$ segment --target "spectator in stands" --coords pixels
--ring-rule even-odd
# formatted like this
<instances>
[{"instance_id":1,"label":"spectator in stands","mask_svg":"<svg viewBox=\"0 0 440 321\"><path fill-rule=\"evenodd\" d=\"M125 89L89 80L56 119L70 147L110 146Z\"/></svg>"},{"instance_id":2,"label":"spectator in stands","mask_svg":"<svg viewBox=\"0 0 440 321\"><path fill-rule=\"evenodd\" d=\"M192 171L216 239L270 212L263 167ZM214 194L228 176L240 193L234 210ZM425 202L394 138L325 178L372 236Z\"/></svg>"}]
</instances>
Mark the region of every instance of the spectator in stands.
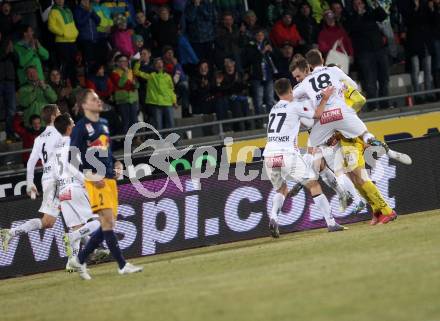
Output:
<instances>
[{"instance_id":1,"label":"spectator in stands","mask_svg":"<svg viewBox=\"0 0 440 321\"><path fill-rule=\"evenodd\" d=\"M263 102L267 108L271 108L274 103L274 96L273 81L274 75L277 71L272 59L272 47L265 37L264 29L260 29L256 34L254 40L248 43L244 51L243 57L245 70L249 73L251 85L252 98L256 116L264 113Z\"/></svg>"},{"instance_id":2,"label":"spectator in stands","mask_svg":"<svg viewBox=\"0 0 440 321\"><path fill-rule=\"evenodd\" d=\"M435 86L436 88L440 88L440 0L435 0L433 1L429 1L428 3L431 13L432 29L431 27L433 39L434 56L433 65L433 74ZM438 93L437 96L440 96Z\"/></svg>"},{"instance_id":3,"label":"spectator in stands","mask_svg":"<svg viewBox=\"0 0 440 321\"><path fill-rule=\"evenodd\" d=\"M129 0L107 0L103 1L102 5L106 7L110 10L110 16L113 17L120 15L122 15L127 18L127 22L130 27L132 27L136 25L135 18L136 13L135 12L134 7L131 1Z\"/></svg>"},{"instance_id":4,"label":"spectator in stands","mask_svg":"<svg viewBox=\"0 0 440 321\"><path fill-rule=\"evenodd\" d=\"M212 59L213 47L216 34L215 26L216 24L217 14L213 2L206 0L189 0L184 12L186 27L186 32L191 45L196 53L199 59L205 59L210 60Z\"/></svg>"},{"instance_id":5,"label":"spectator in stands","mask_svg":"<svg viewBox=\"0 0 440 321\"><path fill-rule=\"evenodd\" d=\"M245 30L246 41L249 41L255 38L255 33L262 28L257 24L258 19L254 11L253 10L249 10L244 14L242 26L243 28L244 26Z\"/></svg>"},{"instance_id":6,"label":"spectator in stands","mask_svg":"<svg viewBox=\"0 0 440 321\"><path fill-rule=\"evenodd\" d=\"M313 12L313 16L318 23L320 23L323 17L325 11L329 9L329 6L326 0L307 0L310 5Z\"/></svg>"},{"instance_id":7,"label":"spectator in stands","mask_svg":"<svg viewBox=\"0 0 440 321\"><path fill-rule=\"evenodd\" d=\"M102 54L98 54L101 50L99 43L98 27L101 19L98 15L92 8L89 0L81 0L74 10L74 14L75 24L79 33L78 40L78 44L83 56L83 60L87 66L92 66L95 62L104 58Z\"/></svg>"},{"instance_id":8,"label":"spectator in stands","mask_svg":"<svg viewBox=\"0 0 440 321\"><path fill-rule=\"evenodd\" d=\"M111 30L114 24L112 17L111 19L111 14L110 10L106 7L100 4L100 0L93 0L92 4L92 8L95 13L100 17L100 21L97 27L98 35L98 43L99 49L97 61L100 62L108 58L109 49L109 45Z\"/></svg>"},{"instance_id":9,"label":"spectator in stands","mask_svg":"<svg viewBox=\"0 0 440 321\"><path fill-rule=\"evenodd\" d=\"M229 106L228 97L226 91L226 84L224 71L220 70L216 70L214 77L214 83L212 87L213 101L217 120L222 120L227 119L228 115ZM228 124L224 130L229 130L229 126Z\"/></svg>"},{"instance_id":10,"label":"spectator in stands","mask_svg":"<svg viewBox=\"0 0 440 321\"><path fill-rule=\"evenodd\" d=\"M16 108L15 81L15 73L13 59L13 45L11 40L3 37L2 31L0 33L0 105L5 109L5 118L6 122L5 131L7 136L7 140L12 140L14 137L14 132L12 124Z\"/></svg>"},{"instance_id":11,"label":"spectator in stands","mask_svg":"<svg viewBox=\"0 0 440 321\"><path fill-rule=\"evenodd\" d=\"M132 38L132 30L127 28L127 18L119 13L115 18L115 24L117 28L112 35L112 42L115 49L127 57L131 58L135 52L135 50Z\"/></svg>"},{"instance_id":12,"label":"spectator in stands","mask_svg":"<svg viewBox=\"0 0 440 321\"><path fill-rule=\"evenodd\" d=\"M346 17L346 13L342 4L342 3L337 0L335 0L330 4L330 8L333 12L335 17L336 23L345 28L346 28L347 19Z\"/></svg>"},{"instance_id":13,"label":"spectator in stands","mask_svg":"<svg viewBox=\"0 0 440 321\"><path fill-rule=\"evenodd\" d=\"M138 77L139 89L138 87L139 97L139 102L140 110L143 112L144 120L145 121L151 120L153 117L152 109L147 107L146 101L147 85L147 80L142 78ZM149 73L153 72L153 67L150 60L151 56L151 52L149 48L144 48L141 52L139 61L135 61L134 70L139 70L145 73Z\"/></svg>"},{"instance_id":14,"label":"spectator in stands","mask_svg":"<svg viewBox=\"0 0 440 321\"><path fill-rule=\"evenodd\" d=\"M111 79L105 72L105 66L99 63L92 67L90 72L86 80L86 88L92 89L96 92L100 99L107 103L110 101L114 92L115 88Z\"/></svg>"},{"instance_id":15,"label":"spectator in stands","mask_svg":"<svg viewBox=\"0 0 440 321\"><path fill-rule=\"evenodd\" d=\"M39 41L35 38L33 30L29 25L23 25L20 29L21 40L15 44L14 49L18 59L17 73L19 85L23 85L27 81L26 72L27 67L32 66L36 67L39 79L44 80L44 76L42 64L41 60L48 60L49 54L47 50L41 45Z\"/></svg>"},{"instance_id":16,"label":"spectator in stands","mask_svg":"<svg viewBox=\"0 0 440 321\"><path fill-rule=\"evenodd\" d=\"M78 35L78 31L75 24L71 10L64 6L64 0L54 0L55 2L50 11L48 19L48 29L55 37L55 49L59 66L63 66L59 69L64 71L64 76L68 78L74 87L78 83L76 75L76 59L77 51L76 42Z\"/></svg>"},{"instance_id":17,"label":"spectator in stands","mask_svg":"<svg viewBox=\"0 0 440 321\"><path fill-rule=\"evenodd\" d=\"M146 4L148 5L148 10L151 14L156 15L160 14L159 13L160 8L164 6L168 6L169 8L170 2L173 0L146 0Z\"/></svg>"},{"instance_id":18,"label":"spectator in stands","mask_svg":"<svg viewBox=\"0 0 440 321\"><path fill-rule=\"evenodd\" d=\"M180 99L182 108L182 117L190 117L191 115L189 108L189 85L188 78L184 71L182 67L178 62L176 57L174 55L174 51L172 47L166 46L163 50L163 58L164 68L166 72L172 76L175 88L175 92L178 98Z\"/></svg>"},{"instance_id":19,"label":"spectator in stands","mask_svg":"<svg viewBox=\"0 0 440 321\"><path fill-rule=\"evenodd\" d=\"M283 0L272 0L267 9L267 20L268 24L272 27L277 21L281 19L284 12Z\"/></svg>"},{"instance_id":20,"label":"spectator in stands","mask_svg":"<svg viewBox=\"0 0 440 321\"><path fill-rule=\"evenodd\" d=\"M164 64L162 58L156 58L153 63L154 71L150 73L141 72L138 68L139 65L135 65L135 75L148 81L146 99L146 104L148 104L154 114L155 125L158 130L166 128L173 128L174 124L173 107L175 107L177 103L176 96L174 90L173 78L164 70Z\"/></svg>"},{"instance_id":21,"label":"spectator in stands","mask_svg":"<svg viewBox=\"0 0 440 321\"><path fill-rule=\"evenodd\" d=\"M90 72L86 80L86 87L92 89L97 93L100 98L104 103L103 110L105 110L101 113L102 117L108 120L110 133L112 135L116 135L121 133L122 124L114 107L112 103L112 96L114 92L115 88L111 79L105 72L105 67L102 63L98 63L90 68Z\"/></svg>"},{"instance_id":22,"label":"spectator in stands","mask_svg":"<svg viewBox=\"0 0 440 321\"><path fill-rule=\"evenodd\" d=\"M52 69L49 75L49 79L48 83L51 88L55 91L57 95L57 99L56 103L58 106L61 113L70 113L72 108L75 103L75 99L73 93L73 89L71 85L69 80L62 79L60 71L57 69Z\"/></svg>"},{"instance_id":23,"label":"spectator in stands","mask_svg":"<svg viewBox=\"0 0 440 321\"><path fill-rule=\"evenodd\" d=\"M406 53L410 60L411 64L411 79L413 90L418 91L422 90L419 83L419 74L422 66L424 73L424 90L431 90L433 86L432 81L432 64L431 53L433 40L431 26L431 14L427 3L419 0L415 0L411 2L408 14L403 17L407 28L406 41ZM415 101L419 103L423 102L424 98L431 100L433 99L432 95L426 95L425 97L421 96L415 96Z\"/></svg>"},{"instance_id":24,"label":"spectator in stands","mask_svg":"<svg viewBox=\"0 0 440 321\"><path fill-rule=\"evenodd\" d=\"M45 128L41 125L41 119L39 115L34 114L30 116L30 127L26 127L23 122L22 115L17 114L14 118L13 125L14 130L20 137L22 141L22 149L31 149L33 146L36 137L37 137L43 132ZM22 154L22 163L26 166L28 160L31 153L27 152ZM37 163L37 166L41 165L41 162Z\"/></svg>"},{"instance_id":25,"label":"spectator in stands","mask_svg":"<svg viewBox=\"0 0 440 321\"><path fill-rule=\"evenodd\" d=\"M37 70L35 66L31 66L26 69L26 72L28 81L18 89L18 104L23 108L24 112L24 122L25 126L30 127L30 116L34 114L40 114L45 105L55 103L57 100L57 96L55 91L43 80L39 79Z\"/></svg>"},{"instance_id":26,"label":"spectator in stands","mask_svg":"<svg viewBox=\"0 0 440 321\"><path fill-rule=\"evenodd\" d=\"M170 18L170 10L166 7L161 7L159 10L159 20L152 24L152 35L155 45L156 50L158 55L162 52L164 46L170 46L175 49L177 48L178 42L179 26L174 20Z\"/></svg>"},{"instance_id":27,"label":"spectator in stands","mask_svg":"<svg viewBox=\"0 0 440 321\"><path fill-rule=\"evenodd\" d=\"M212 90L213 84L211 80L210 67L208 61L204 60L199 63L197 73L190 78L190 98L192 109L193 114L209 114L214 112L213 99Z\"/></svg>"},{"instance_id":28,"label":"spectator in stands","mask_svg":"<svg viewBox=\"0 0 440 321\"><path fill-rule=\"evenodd\" d=\"M5 39L10 39L14 40L13 34L14 35L16 29L21 21L22 17L20 15L14 14L12 13L11 8L11 4L8 2L4 1L1 5L0 3L1 8L0 15L0 31Z\"/></svg>"},{"instance_id":29,"label":"spectator in stands","mask_svg":"<svg viewBox=\"0 0 440 321\"><path fill-rule=\"evenodd\" d=\"M136 13L136 20L137 24L134 30L136 34L141 35L144 41L144 46L151 49L152 47L151 23L150 21L146 19L144 12L140 11Z\"/></svg>"},{"instance_id":30,"label":"spectator in stands","mask_svg":"<svg viewBox=\"0 0 440 321\"><path fill-rule=\"evenodd\" d=\"M138 98L137 83L135 75L133 71L129 66L129 60L126 55L120 54L115 59L117 67L113 71L111 75L112 82L115 89L114 96L115 103L118 110L122 117L123 128L122 132L126 134L128 130L133 124L137 122L138 108Z\"/></svg>"},{"instance_id":31,"label":"spectator in stands","mask_svg":"<svg viewBox=\"0 0 440 321\"><path fill-rule=\"evenodd\" d=\"M373 10L367 9L364 0L353 0L353 13L349 18L347 22L347 28L352 41L357 65L359 70L363 90L366 92L367 98L385 97L389 95L389 65L387 53L384 47L384 43L382 38L382 34L376 22L383 21L387 16L384 10L378 5ZM377 103L370 103L367 108L371 110L378 107ZM388 102L380 102L381 108L388 108Z\"/></svg>"},{"instance_id":32,"label":"spectator in stands","mask_svg":"<svg viewBox=\"0 0 440 321\"><path fill-rule=\"evenodd\" d=\"M135 54L134 52L133 59L135 60L139 60L140 58L141 53L144 48L144 41L142 36L137 34L134 34L132 37L134 46Z\"/></svg>"},{"instance_id":33,"label":"spectator in stands","mask_svg":"<svg viewBox=\"0 0 440 321\"><path fill-rule=\"evenodd\" d=\"M327 10L324 15L323 23L323 27L319 34L318 41L319 49L323 55L324 59L332 48L336 41L340 41L342 44L351 61L353 60L353 52L352 43L350 38L344 28L336 22L334 14L331 10Z\"/></svg>"},{"instance_id":34,"label":"spectator in stands","mask_svg":"<svg viewBox=\"0 0 440 321\"><path fill-rule=\"evenodd\" d=\"M317 40L320 28L318 24L313 16L312 11L310 5L305 1L301 6L298 14L296 18L296 23L297 29L301 37L304 41L304 45L302 49L303 52L306 52L313 48L316 48L317 44Z\"/></svg>"},{"instance_id":35,"label":"spectator in stands","mask_svg":"<svg viewBox=\"0 0 440 321\"><path fill-rule=\"evenodd\" d=\"M224 12L222 18L222 25L218 28L215 43L215 61L216 65L219 69L223 67L224 63L224 59L228 57L232 57L237 64L237 69L241 70L241 52L243 47L245 43L245 39L244 30L239 30L237 26L234 25L234 18L232 12Z\"/></svg>"},{"instance_id":36,"label":"spectator in stands","mask_svg":"<svg viewBox=\"0 0 440 321\"><path fill-rule=\"evenodd\" d=\"M249 108L248 99L246 91L247 89L247 83L245 79L243 74L237 71L235 67L235 63L232 59L226 58L224 64L224 85L223 89L227 97L228 97L229 109L231 112L233 118L246 117L249 113ZM238 122L233 124L234 131L245 131L245 122Z\"/></svg>"},{"instance_id":37,"label":"spectator in stands","mask_svg":"<svg viewBox=\"0 0 440 321\"><path fill-rule=\"evenodd\" d=\"M216 7L217 12L221 13L228 12L232 14L234 21L240 22L240 20L243 15L245 11L244 4L242 0L214 0Z\"/></svg>"},{"instance_id":38,"label":"spectator in stands","mask_svg":"<svg viewBox=\"0 0 440 321\"><path fill-rule=\"evenodd\" d=\"M292 19L292 14L289 12L285 12L282 17L282 19L276 22L271 31L270 35L270 39L273 45L278 48L287 41L291 42L295 47L299 45L302 39Z\"/></svg>"},{"instance_id":39,"label":"spectator in stands","mask_svg":"<svg viewBox=\"0 0 440 321\"><path fill-rule=\"evenodd\" d=\"M274 79L286 78L289 79L293 87L296 83L296 81L293 77L289 69L294 55L294 50L293 45L289 42L285 42L280 49L275 51L273 60L276 67L278 73L274 75Z\"/></svg>"}]
</instances>

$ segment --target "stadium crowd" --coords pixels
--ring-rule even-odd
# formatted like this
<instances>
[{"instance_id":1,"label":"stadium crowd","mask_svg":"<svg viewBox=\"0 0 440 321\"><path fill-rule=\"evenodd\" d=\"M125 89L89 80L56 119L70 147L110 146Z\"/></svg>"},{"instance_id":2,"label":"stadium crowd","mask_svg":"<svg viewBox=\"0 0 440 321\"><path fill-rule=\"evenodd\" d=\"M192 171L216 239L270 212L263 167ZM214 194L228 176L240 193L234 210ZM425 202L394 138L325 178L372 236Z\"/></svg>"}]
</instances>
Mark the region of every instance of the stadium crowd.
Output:
<instances>
[{"instance_id":1,"label":"stadium crowd","mask_svg":"<svg viewBox=\"0 0 440 321\"><path fill-rule=\"evenodd\" d=\"M157 128L173 128L176 107L181 106L182 117L190 117L195 114L216 114L217 120L265 113L274 103L273 80L285 77L295 84L288 68L295 54L303 54L311 48L318 48L326 55L333 50L345 51L349 58L352 70L356 70L364 92L368 98L388 95L390 64L405 63L410 71L414 91L422 90L418 81L420 70L424 70L424 89L440 88L440 0L297 0L247 1L251 10L246 11L242 0L146 0L146 11L142 10L142 2L135 0L62 0L47 1L23 0L0 3L0 103L5 115L7 141L13 141L21 137L24 147L32 146L33 139L43 130L44 124L38 115L47 103L57 103L63 112L67 111L76 117L80 111L75 104L75 93L82 87L93 88L105 103L103 117L109 119L111 135L126 133L129 127L138 120L139 113ZM388 108L387 102L367 105L369 110ZM233 130L244 130L247 124L239 123ZM437 97L427 95L419 100L435 100Z\"/></svg>"}]
</instances>

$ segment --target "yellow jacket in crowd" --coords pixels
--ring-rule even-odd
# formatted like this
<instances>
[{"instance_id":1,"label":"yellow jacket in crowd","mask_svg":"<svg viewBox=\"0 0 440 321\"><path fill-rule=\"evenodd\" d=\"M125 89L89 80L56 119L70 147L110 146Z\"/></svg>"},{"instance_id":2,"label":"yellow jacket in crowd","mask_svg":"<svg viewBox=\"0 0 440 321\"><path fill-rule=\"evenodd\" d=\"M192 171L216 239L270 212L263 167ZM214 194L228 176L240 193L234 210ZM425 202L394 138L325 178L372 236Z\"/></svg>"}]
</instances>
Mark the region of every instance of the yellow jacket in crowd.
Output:
<instances>
[{"instance_id":1,"label":"yellow jacket in crowd","mask_svg":"<svg viewBox=\"0 0 440 321\"><path fill-rule=\"evenodd\" d=\"M74 22L73 15L70 9L54 5L51 10L49 14L48 21L48 27L49 31L55 34L55 42L71 43L75 42L78 36L78 31L76 27Z\"/></svg>"}]
</instances>

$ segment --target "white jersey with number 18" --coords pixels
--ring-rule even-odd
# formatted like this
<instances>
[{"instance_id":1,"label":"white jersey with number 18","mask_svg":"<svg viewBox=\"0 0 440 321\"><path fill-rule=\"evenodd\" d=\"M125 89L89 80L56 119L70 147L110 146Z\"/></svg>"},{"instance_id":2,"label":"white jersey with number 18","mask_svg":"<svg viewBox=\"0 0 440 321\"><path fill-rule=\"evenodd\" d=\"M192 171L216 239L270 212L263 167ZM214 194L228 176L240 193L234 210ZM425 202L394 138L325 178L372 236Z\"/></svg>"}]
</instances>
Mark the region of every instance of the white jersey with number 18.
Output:
<instances>
[{"instance_id":1,"label":"white jersey with number 18","mask_svg":"<svg viewBox=\"0 0 440 321\"><path fill-rule=\"evenodd\" d=\"M310 99L312 104L316 109L322 98L322 90L329 86L333 86L335 90L332 96L328 100L326 109L336 106L340 108L349 108L345 102L344 90L346 86L344 85L343 81L348 82L352 87L357 89L357 84L338 67L325 67L323 66L319 67L315 67L314 71L308 75L305 79L294 88L294 99Z\"/></svg>"},{"instance_id":2,"label":"white jersey with number 18","mask_svg":"<svg viewBox=\"0 0 440 321\"><path fill-rule=\"evenodd\" d=\"M267 141L263 155L264 156L287 153L298 153L299 151L297 144L298 135L301 123L300 120L301 117L312 119L314 115L314 111L307 102L294 101L290 102L281 99L277 104L273 106L270 112L267 130Z\"/></svg>"}]
</instances>

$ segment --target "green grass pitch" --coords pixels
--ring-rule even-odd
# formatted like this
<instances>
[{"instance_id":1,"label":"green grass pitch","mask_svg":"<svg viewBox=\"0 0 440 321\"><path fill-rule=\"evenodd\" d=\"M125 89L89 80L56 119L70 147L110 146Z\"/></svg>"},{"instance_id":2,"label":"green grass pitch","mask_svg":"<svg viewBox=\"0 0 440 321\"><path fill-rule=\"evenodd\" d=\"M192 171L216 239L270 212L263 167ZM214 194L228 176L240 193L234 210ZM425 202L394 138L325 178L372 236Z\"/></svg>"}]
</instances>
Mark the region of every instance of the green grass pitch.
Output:
<instances>
[{"instance_id":1,"label":"green grass pitch","mask_svg":"<svg viewBox=\"0 0 440 321\"><path fill-rule=\"evenodd\" d=\"M35 321L60 321L115 320L130 321L145 320L166 321L171 320L186 321L217 320L240 321L304 320L361 321L365 320L402 321L440 321L440 210L398 217L397 221L387 225L371 227L367 222L350 225L350 231L329 234L323 229L283 235L278 241L266 238L136 259L134 263L144 265L144 273L127 276L118 276L114 262L90 268L93 281L82 281L77 274L56 272L0 281L0 320Z\"/></svg>"}]
</instances>

